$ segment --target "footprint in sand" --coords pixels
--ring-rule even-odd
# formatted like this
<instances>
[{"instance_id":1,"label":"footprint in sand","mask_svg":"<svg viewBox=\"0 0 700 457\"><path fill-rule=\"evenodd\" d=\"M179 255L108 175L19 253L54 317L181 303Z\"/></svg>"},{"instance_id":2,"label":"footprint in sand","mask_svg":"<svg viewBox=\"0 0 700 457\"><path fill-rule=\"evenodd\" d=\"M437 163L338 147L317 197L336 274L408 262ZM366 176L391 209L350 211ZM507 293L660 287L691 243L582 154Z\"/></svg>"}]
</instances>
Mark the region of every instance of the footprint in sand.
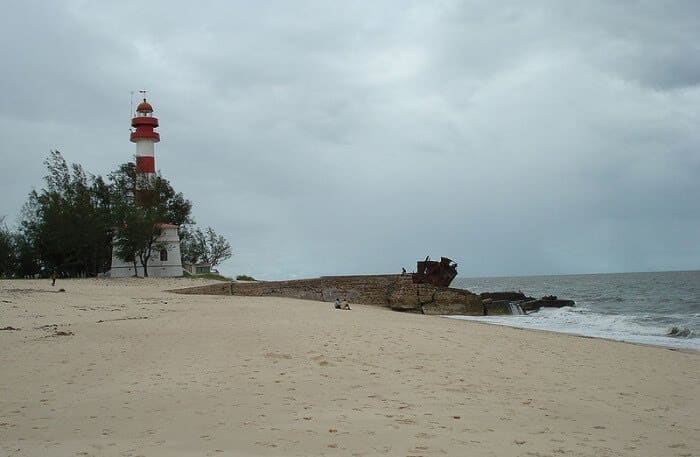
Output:
<instances>
[{"instance_id":1,"label":"footprint in sand","mask_svg":"<svg viewBox=\"0 0 700 457\"><path fill-rule=\"evenodd\" d=\"M290 359L293 357L289 354L268 352L265 355L266 358L277 359Z\"/></svg>"}]
</instances>

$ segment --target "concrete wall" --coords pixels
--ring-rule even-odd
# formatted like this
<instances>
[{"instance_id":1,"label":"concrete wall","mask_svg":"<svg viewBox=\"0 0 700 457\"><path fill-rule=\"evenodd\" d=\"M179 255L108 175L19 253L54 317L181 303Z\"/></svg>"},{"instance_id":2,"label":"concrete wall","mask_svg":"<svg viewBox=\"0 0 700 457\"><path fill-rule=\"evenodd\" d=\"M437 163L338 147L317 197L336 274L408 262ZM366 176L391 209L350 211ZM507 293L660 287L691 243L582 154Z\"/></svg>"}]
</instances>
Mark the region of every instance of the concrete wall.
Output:
<instances>
[{"instance_id":1,"label":"concrete wall","mask_svg":"<svg viewBox=\"0 0 700 457\"><path fill-rule=\"evenodd\" d=\"M460 289L437 287L425 284L414 284L410 274L400 275L335 276L301 280L260 282L241 282L225 283L177 290L173 292L188 294L199 294L283 297L332 302L337 298L354 303L387 307L399 311L428 314L453 315L483 315L484 307L479 296L468 291ZM488 310L489 314L509 314L511 309L500 308Z\"/></svg>"}]
</instances>

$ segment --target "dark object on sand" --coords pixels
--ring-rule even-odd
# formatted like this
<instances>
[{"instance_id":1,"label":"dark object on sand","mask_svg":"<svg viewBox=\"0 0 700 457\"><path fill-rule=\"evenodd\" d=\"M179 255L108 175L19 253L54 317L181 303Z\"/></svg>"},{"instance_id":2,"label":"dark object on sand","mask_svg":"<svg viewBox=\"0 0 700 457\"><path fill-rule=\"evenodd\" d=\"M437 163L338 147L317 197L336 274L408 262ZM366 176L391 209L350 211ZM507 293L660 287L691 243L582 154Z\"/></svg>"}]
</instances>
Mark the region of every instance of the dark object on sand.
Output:
<instances>
[{"instance_id":1,"label":"dark object on sand","mask_svg":"<svg viewBox=\"0 0 700 457\"><path fill-rule=\"evenodd\" d=\"M676 337L688 338L692 336L693 335L693 331L688 328L684 327L680 328L676 326L672 326L667 333L667 336Z\"/></svg>"},{"instance_id":2,"label":"dark object on sand","mask_svg":"<svg viewBox=\"0 0 700 457\"><path fill-rule=\"evenodd\" d=\"M74 335L74 333L70 331L56 331L54 335L55 336L70 336Z\"/></svg>"},{"instance_id":3,"label":"dark object on sand","mask_svg":"<svg viewBox=\"0 0 700 457\"><path fill-rule=\"evenodd\" d=\"M575 302L572 300L558 299L558 296L549 295L551 296L546 296L539 299L534 299L526 301L519 303L522 308L526 313L532 311L536 311L543 307L552 307L559 308L569 306L575 306Z\"/></svg>"},{"instance_id":4,"label":"dark object on sand","mask_svg":"<svg viewBox=\"0 0 700 457\"><path fill-rule=\"evenodd\" d=\"M0 328L0 331L18 331L22 329L18 328L15 328L11 326L7 326L3 328Z\"/></svg>"},{"instance_id":5,"label":"dark object on sand","mask_svg":"<svg viewBox=\"0 0 700 457\"><path fill-rule=\"evenodd\" d=\"M440 262L434 261L430 261L427 256L424 261L417 261L417 272L412 274L413 283L418 284L430 284L439 287L449 287L452 281L457 275L456 264L450 259L442 256Z\"/></svg>"}]
</instances>

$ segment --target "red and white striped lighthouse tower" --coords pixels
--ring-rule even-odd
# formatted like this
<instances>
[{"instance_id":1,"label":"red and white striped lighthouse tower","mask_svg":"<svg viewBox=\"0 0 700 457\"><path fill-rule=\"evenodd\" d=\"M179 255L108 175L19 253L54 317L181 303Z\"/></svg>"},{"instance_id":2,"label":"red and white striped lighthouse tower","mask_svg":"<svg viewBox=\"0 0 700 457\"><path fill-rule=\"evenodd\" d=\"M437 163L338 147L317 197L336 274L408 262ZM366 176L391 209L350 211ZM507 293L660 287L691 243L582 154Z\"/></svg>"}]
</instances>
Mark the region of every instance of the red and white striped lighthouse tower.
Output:
<instances>
[{"instance_id":1,"label":"red and white striped lighthouse tower","mask_svg":"<svg viewBox=\"0 0 700 457\"><path fill-rule=\"evenodd\" d=\"M138 105L131 122L132 130L129 141L136 143L136 176L134 197L136 205L143 207L148 207L154 204L154 187L156 174L155 159L155 143L160 142L160 134L154 130L159 126L158 118L153 117L153 108L145 99ZM157 255L150 258L147 263L148 276L161 277L177 277L183 274L178 226L166 223L158 223L160 231L156 239ZM134 258L124 259L120 258L117 250L113 250L112 257L112 267L108 274L112 277L122 277L139 276L145 274L144 266L134 263Z\"/></svg>"},{"instance_id":2,"label":"red and white striped lighthouse tower","mask_svg":"<svg viewBox=\"0 0 700 457\"><path fill-rule=\"evenodd\" d=\"M135 199L137 204L146 206L150 204L153 195L151 188L153 184L155 175L155 165L154 144L160 141L160 134L154 130L159 126L157 118L153 117L153 108L144 98L142 103L137 106L135 115L130 124L136 129L131 134L130 141L136 143L136 186Z\"/></svg>"}]
</instances>

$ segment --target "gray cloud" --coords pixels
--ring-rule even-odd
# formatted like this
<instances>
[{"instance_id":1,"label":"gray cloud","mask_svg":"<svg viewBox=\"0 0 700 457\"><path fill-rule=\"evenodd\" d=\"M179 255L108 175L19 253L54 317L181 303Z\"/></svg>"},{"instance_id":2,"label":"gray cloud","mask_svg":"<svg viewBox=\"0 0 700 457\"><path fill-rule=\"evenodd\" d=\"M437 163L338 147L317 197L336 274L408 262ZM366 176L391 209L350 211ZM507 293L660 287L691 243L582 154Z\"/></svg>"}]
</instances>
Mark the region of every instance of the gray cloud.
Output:
<instances>
[{"instance_id":1,"label":"gray cloud","mask_svg":"<svg viewBox=\"0 0 700 457\"><path fill-rule=\"evenodd\" d=\"M37 2L14 3L0 22L0 56L6 64L0 76L0 132L3 139L2 212L14 218L31 187L40 185L43 158L52 147L94 172L104 174L134 154L127 137L129 90L147 88L161 123L162 142L157 146L158 168L195 203L194 218L228 236L237 254L223 270L266 278L395 271L426 255L448 255L459 262L462 275L523 274L698 268L700 211L693 197L699 192L699 9L695 2L531 2L442 2L438 4L395 2L343 5L314 1L252 6L245 2L208 2L176 7L167 2L75 2L47 5Z\"/></svg>"}]
</instances>

